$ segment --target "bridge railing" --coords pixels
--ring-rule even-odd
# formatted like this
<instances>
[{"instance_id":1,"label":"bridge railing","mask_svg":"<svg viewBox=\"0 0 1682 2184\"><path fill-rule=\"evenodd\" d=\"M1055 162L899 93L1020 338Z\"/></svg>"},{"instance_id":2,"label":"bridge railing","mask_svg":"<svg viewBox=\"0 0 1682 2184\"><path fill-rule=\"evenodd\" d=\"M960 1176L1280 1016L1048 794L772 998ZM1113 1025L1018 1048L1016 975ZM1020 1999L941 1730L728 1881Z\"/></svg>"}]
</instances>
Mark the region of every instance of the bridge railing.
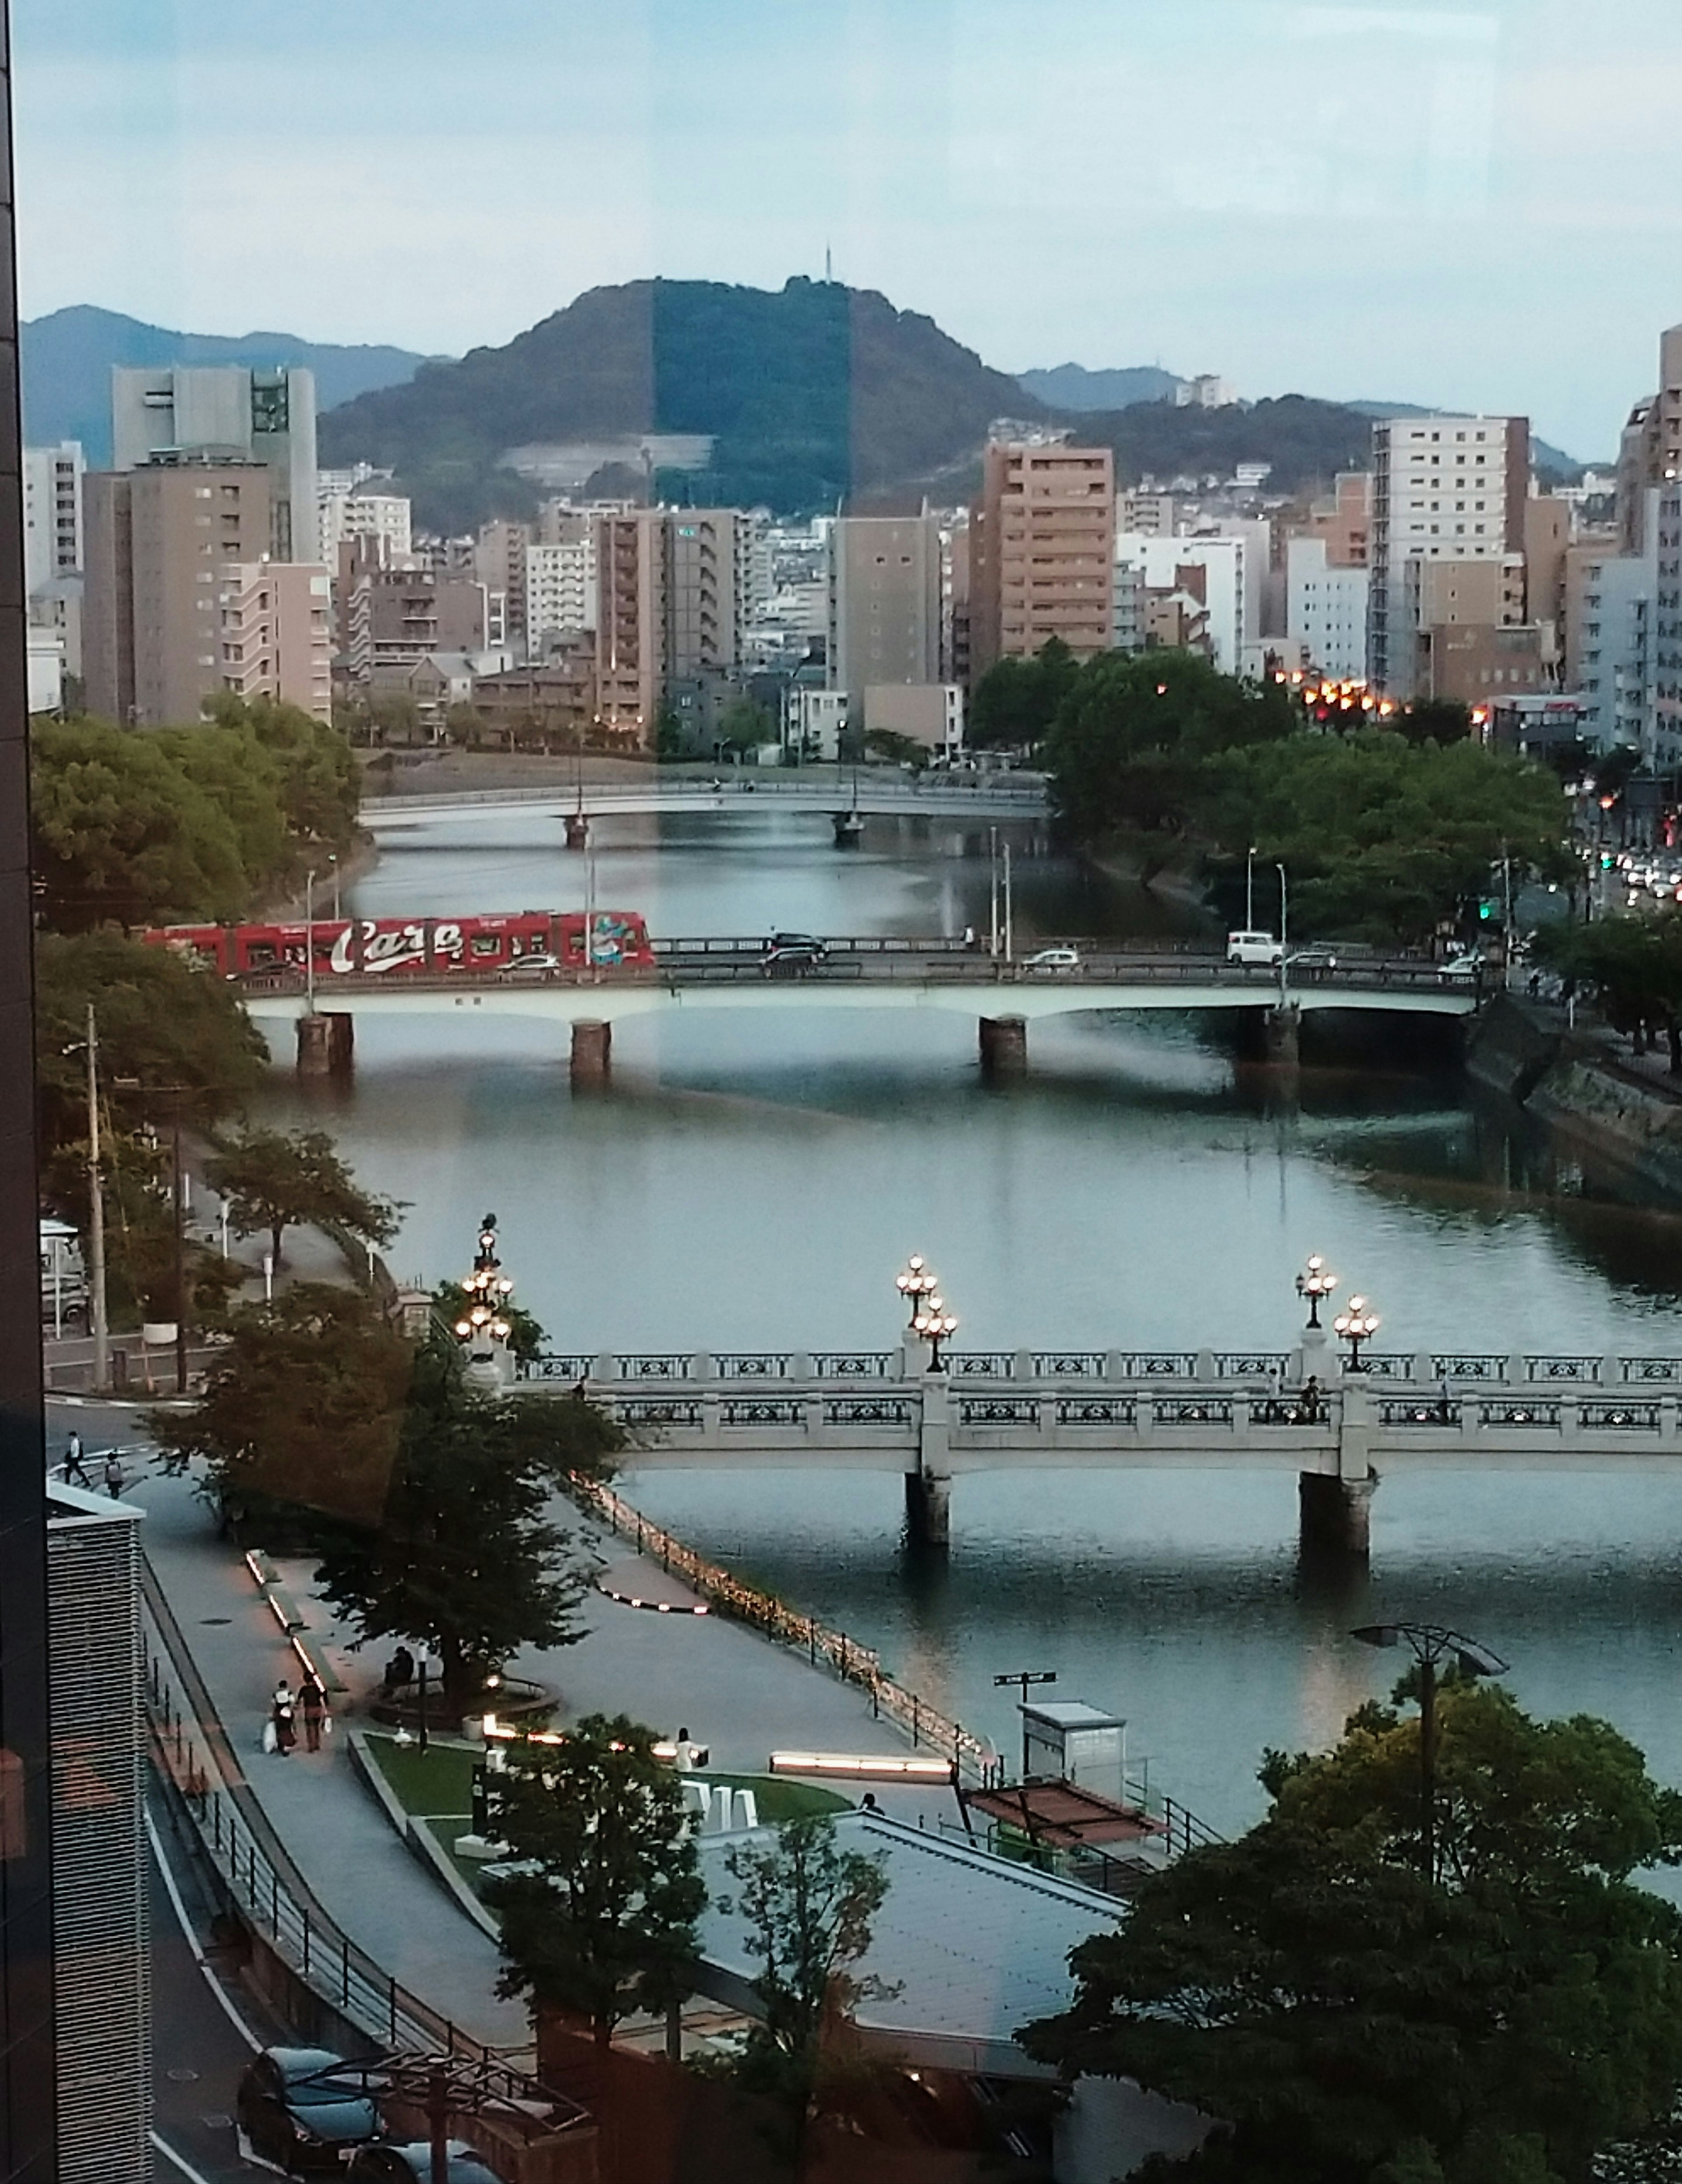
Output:
<instances>
[{"instance_id":1,"label":"bridge railing","mask_svg":"<svg viewBox=\"0 0 1682 2184\"><path fill-rule=\"evenodd\" d=\"M725 800L741 796L794 796L803 800L849 797L852 783L843 777L832 781L802 779L797 769L794 779L735 777L715 788L710 778L653 777L645 783L588 783L582 789L585 810L643 800L655 795L712 795ZM1011 804L1037 813L1045 808L1046 793L1043 780L951 774L943 772L926 783L871 781L866 784L870 802L888 800L915 806L946 800ZM576 800L579 789L571 783L476 790L440 788L433 792L364 798L359 809L365 818L414 812L447 806L493 807Z\"/></svg>"},{"instance_id":2,"label":"bridge railing","mask_svg":"<svg viewBox=\"0 0 1682 2184\"><path fill-rule=\"evenodd\" d=\"M642 1513L604 1485L581 1478L574 1481L575 1497L616 1535L635 1543L638 1552L657 1559L711 1606L792 1648L806 1652L813 1665L824 1664L842 1680L868 1691L874 1714L891 1719L910 1734L914 1748L923 1747L950 1760L961 1776L983 1780L999 1762L994 1748L888 1675L876 1651L792 1609L786 1603L709 1560Z\"/></svg>"}]
</instances>

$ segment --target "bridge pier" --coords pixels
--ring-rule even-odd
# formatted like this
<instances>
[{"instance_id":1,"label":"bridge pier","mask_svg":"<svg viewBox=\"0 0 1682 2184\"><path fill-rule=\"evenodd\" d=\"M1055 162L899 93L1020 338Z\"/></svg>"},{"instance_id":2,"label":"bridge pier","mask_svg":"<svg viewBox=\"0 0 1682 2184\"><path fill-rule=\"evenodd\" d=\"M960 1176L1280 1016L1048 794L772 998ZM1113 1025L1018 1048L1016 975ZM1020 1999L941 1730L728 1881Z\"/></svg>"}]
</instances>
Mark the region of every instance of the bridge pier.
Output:
<instances>
[{"instance_id":1,"label":"bridge pier","mask_svg":"<svg viewBox=\"0 0 1682 2184\"><path fill-rule=\"evenodd\" d=\"M610 1075L611 1022L595 1019L578 1019L571 1025L570 1067L571 1079L574 1088L605 1085Z\"/></svg>"},{"instance_id":2,"label":"bridge pier","mask_svg":"<svg viewBox=\"0 0 1682 2184\"><path fill-rule=\"evenodd\" d=\"M1300 1546L1303 1557L1366 1563L1370 1547L1370 1503L1378 1482L1376 1473L1362 1479L1347 1479L1330 1474L1304 1473L1299 1474Z\"/></svg>"},{"instance_id":3,"label":"bridge pier","mask_svg":"<svg viewBox=\"0 0 1682 2184\"><path fill-rule=\"evenodd\" d=\"M354 1019L347 1011L317 1011L297 1018L296 1070L300 1078L349 1075L354 1068Z\"/></svg>"},{"instance_id":4,"label":"bridge pier","mask_svg":"<svg viewBox=\"0 0 1682 2184\"><path fill-rule=\"evenodd\" d=\"M907 1535L913 1548L943 1554L950 1546L951 1478L918 1471L905 1476Z\"/></svg>"},{"instance_id":5,"label":"bridge pier","mask_svg":"<svg viewBox=\"0 0 1682 2184\"><path fill-rule=\"evenodd\" d=\"M1287 1002L1265 1011L1263 1022L1264 1045L1267 1061L1270 1065L1294 1069L1300 1066L1300 1004Z\"/></svg>"},{"instance_id":6,"label":"bridge pier","mask_svg":"<svg viewBox=\"0 0 1682 2184\"><path fill-rule=\"evenodd\" d=\"M565 820L565 847L571 850L583 850L588 846L588 816L580 811L567 814Z\"/></svg>"},{"instance_id":7,"label":"bridge pier","mask_svg":"<svg viewBox=\"0 0 1682 2184\"><path fill-rule=\"evenodd\" d=\"M1028 1034L1026 1019L1017 1015L979 1019L979 1051L983 1073L989 1078L1019 1077L1026 1074L1028 1067Z\"/></svg>"}]
</instances>

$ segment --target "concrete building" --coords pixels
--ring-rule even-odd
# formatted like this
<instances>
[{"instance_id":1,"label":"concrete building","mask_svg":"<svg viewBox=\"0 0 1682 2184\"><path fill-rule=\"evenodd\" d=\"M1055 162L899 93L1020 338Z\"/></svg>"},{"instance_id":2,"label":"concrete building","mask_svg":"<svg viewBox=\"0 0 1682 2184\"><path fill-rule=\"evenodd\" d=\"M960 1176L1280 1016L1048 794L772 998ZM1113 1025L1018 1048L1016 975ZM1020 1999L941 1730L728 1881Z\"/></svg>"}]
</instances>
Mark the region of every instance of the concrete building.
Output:
<instances>
[{"instance_id":1,"label":"concrete building","mask_svg":"<svg viewBox=\"0 0 1682 2184\"><path fill-rule=\"evenodd\" d=\"M1304 645L1312 663L1326 674L1340 679L1367 680L1369 572L1364 566L1333 565L1327 537L1296 536L1286 541L1287 635Z\"/></svg>"},{"instance_id":2,"label":"concrete building","mask_svg":"<svg viewBox=\"0 0 1682 2184\"><path fill-rule=\"evenodd\" d=\"M848 517L836 521L830 532L827 610L827 670L830 688L860 698L868 687L894 683L938 686L942 672L942 550L938 521L925 513L918 516Z\"/></svg>"},{"instance_id":3,"label":"concrete building","mask_svg":"<svg viewBox=\"0 0 1682 2184\"><path fill-rule=\"evenodd\" d=\"M544 661L474 677L471 701L491 729L507 733L512 741L555 749L573 749L590 738L598 711L593 643L575 637Z\"/></svg>"},{"instance_id":4,"label":"concrete building","mask_svg":"<svg viewBox=\"0 0 1682 2184\"><path fill-rule=\"evenodd\" d=\"M1535 625L1502 626L1479 623L1434 625L1420 633L1421 659L1416 695L1460 703L1475 708L1516 694L1535 695L1551 693L1555 687L1553 661L1545 645L1543 630Z\"/></svg>"},{"instance_id":5,"label":"concrete building","mask_svg":"<svg viewBox=\"0 0 1682 2184\"><path fill-rule=\"evenodd\" d=\"M750 519L734 509L683 509L666 512L663 649L666 679L691 685L735 676L743 660L751 571Z\"/></svg>"},{"instance_id":6,"label":"concrete building","mask_svg":"<svg viewBox=\"0 0 1682 2184\"><path fill-rule=\"evenodd\" d=\"M1647 525L1653 506L1648 497L1682 474L1682 325L1666 329L1660 337L1659 387L1657 393L1635 405L1622 434L1617 474L1617 516L1622 551L1629 554L1642 554L1651 542Z\"/></svg>"},{"instance_id":7,"label":"concrete building","mask_svg":"<svg viewBox=\"0 0 1682 2184\"><path fill-rule=\"evenodd\" d=\"M838 758L849 724L849 694L796 683L789 686L786 696L783 731L784 748L792 749L806 760L833 762Z\"/></svg>"},{"instance_id":8,"label":"concrete building","mask_svg":"<svg viewBox=\"0 0 1682 2184\"><path fill-rule=\"evenodd\" d=\"M84 626L84 661L90 711L120 723L144 726L187 725L200 718L203 699L226 687L222 657L221 597L234 567L261 562L272 538L271 468L248 461L182 459L154 462L131 471L88 474L86 482L86 567Z\"/></svg>"},{"instance_id":9,"label":"concrete building","mask_svg":"<svg viewBox=\"0 0 1682 2184\"><path fill-rule=\"evenodd\" d=\"M394 565L408 559L413 551L412 504L407 496L379 490L361 481L341 489L342 473L323 473L319 496L319 559L331 569L337 567L339 546L348 538L373 536L385 539Z\"/></svg>"},{"instance_id":10,"label":"concrete building","mask_svg":"<svg viewBox=\"0 0 1682 2184\"><path fill-rule=\"evenodd\" d=\"M57 713L64 708L65 664L64 639L55 629L30 621L26 632L27 709L31 716Z\"/></svg>"},{"instance_id":11,"label":"concrete building","mask_svg":"<svg viewBox=\"0 0 1682 2184\"><path fill-rule=\"evenodd\" d=\"M1654 699L1651 767L1668 775L1682 767L1682 478L1674 475L1658 489L1654 543L1657 578L1654 619Z\"/></svg>"},{"instance_id":12,"label":"concrete building","mask_svg":"<svg viewBox=\"0 0 1682 2184\"><path fill-rule=\"evenodd\" d=\"M1117 522L1119 531L1154 537L1172 537L1177 528L1177 504L1173 494L1135 490L1119 496Z\"/></svg>"},{"instance_id":13,"label":"concrete building","mask_svg":"<svg viewBox=\"0 0 1682 2184\"><path fill-rule=\"evenodd\" d=\"M221 591L221 671L224 686L244 698L266 698L297 706L324 722L331 719L333 632L329 572L323 565L263 562L230 565Z\"/></svg>"},{"instance_id":14,"label":"concrete building","mask_svg":"<svg viewBox=\"0 0 1682 2184\"><path fill-rule=\"evenodd\" d=\"M595 518L582 511L567 511L551 527L560 535L536 541L525 548L523 625L529 652L536 656L548 635L595 630L598 614L597 532Z\"/></svg>"},{"instance_id":15,"label":"concrete building","mask_svg":"<svg viewBox=\"0 0 1682 2184\"><path fill-rule=\"evenodd\" d=\"M663 511L643 509L598 518L597 560L599 602L596 632L596 688L599 721L608 738L644 746L653 744L667 677L665 649L667 524Z\"/></svg>"},{"instance_id":16,"label":"concrete building","mask_svg":"<svg viewBox=\"0 0 1682 2184\"><path fill-rule=\"evenodd\" d=\"M1639 518L1639 532L1647 542L1647 550L1637 554L1620 553L1618 532L1611 532L1568 545L1563 558L1562 630L1563 688L1582 702L1585 740L1601 749L1624 745L1641 750L1645 763L1656 770L1658 564L1658 493L1654 493L1651 508Z\"/></svg>"},{"instance_id":17,"label":"concrete building","mask_svg":"<svg viewBox=\"0 0 1682 2184\"><path fill-rule=\"evenodd\" d=\"M138 1508L55 1482L47 1490L47 1569L53 1808L52 1850L60 2184L97 2184L152 2176L150 1937L143 1808L146 1735L142 1702Z\"/></svg>"},{"instance_id":18,"label":"concrete building","mask_svg":"<svg viewBox=\"0 0 1682 2184\"><path fill-rule=\"evenodd\" d=\"M82 492L86 466L81 443L67 440L52 447L25 448L24 454L25 581L26 595L31 599L62 579L81 577L84 566Z\"/></svg>"},{"instance_id":19,"label":"concrete building","mask_svg":"<svg viewBox=\"0 0 1682 2184\"><path fill-rule=\"evenodd\" d=\"M1434 415L1374 420L1373 428L1373 469L1369 644L1370 674L1376 688L1404 700L1421 688L1419 565L1431 561L1497 560L1523 552L1523 510L1529 496L1529 436L1527 419Z\"/></svg>"},{"instance_id":20,"label":"concrete building","mask_svg":"<svg viewBox=\"0 0 1682 2184\"><path fill-rule=\"evenodd\" d=\"M954 683L914 684L900 682L879 686L867 685L862 694L862 724L866 733L882 733L902 736L950 758L959 755L963 746L966 711L963 688Z\"/></svg>"},{"instance_id":21,"label":"concrete building","mask_svg":"<svg viewBox=\"0 0 1682 2184\"><path fill-rule=\"evenodd\" d=\"M226 366L114 367L112 376L114 469L127 471L158 458L213 458L263 463L270 471L270 534L262 549L275 561L309 560L320 549L315 376L307 369Z\"/></svg>"},{"instance_id":22,"label":"concrete building","mask_svg":"<svg viewBox=\"0 0 1682 2184\"><path fill-rule=\"evenodd\" d=\"M355 577L343 607L347 623L346 659L351 679L376 692L404 688L409 671L426 655L443 652L479 653L491 644L490 609L485 585L466 576L440 576L432 571L374 566L363 567Z\"/></svg>"},{"instance_id":23,"label":"concrete building","mask_svg":"<svg viewBox=\"0 0 1682 2184\"><path fill-rule=\"evenodd\" d=\"M533 541L531 526L506 519L496 519L481 526L473 550L472 573L488 594L498 596L505 601L505 634L508 641L519 647L526 638L525 609L526 595L525 555Z\"/></svg>"},{"instance_id":24,"label":"concrete building","mask_svg":"<svg viewBox=\"0 0 1682 2184\"><path fill-rule=\"evenodd\" d=\"M1239 398L1232 382L1217 374L1203 374L1179 382L1175 390L1176 406L1215 409L1234 406Z\"/></svg>"},{"instance_id":25,"label":"concrete building","mask_svg":"<svg viewBox=\"0 0 1682 2184\"><path fill-rule=\"evenodd\" d=\"M1111 641L1117 649L1137 650L1153 644L1205 651L1224 673L1238 673L1245 636L1245 538L1208 536L1161 538L1122 533L1116 538L1112 566Z\"/></svg>"},{"instance_id":26,"label":"concrete building","mask_svg":"<svg viewBox=\"0 0 1682 2184\"><path fill-rule=\"evenodd\" d=\"M1113 459L1110 449L1077 447L1059 440L1024 440L989 443L984 455L983 498L972 507L970 530L970 639L972 677L978 677L1001 656L1031 657L1055 636L1082 659L1110 649L1112 631L1115 508Z\"/></svg>"}]
</instances>

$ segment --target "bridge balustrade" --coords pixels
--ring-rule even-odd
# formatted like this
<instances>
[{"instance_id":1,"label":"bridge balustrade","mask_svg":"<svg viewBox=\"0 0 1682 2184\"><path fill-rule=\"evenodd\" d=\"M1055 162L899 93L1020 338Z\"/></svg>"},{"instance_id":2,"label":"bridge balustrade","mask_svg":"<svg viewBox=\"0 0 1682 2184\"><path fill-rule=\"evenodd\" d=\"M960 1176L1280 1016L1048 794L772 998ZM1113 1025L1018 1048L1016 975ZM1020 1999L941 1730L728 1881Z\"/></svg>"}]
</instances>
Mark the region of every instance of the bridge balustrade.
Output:
<instances>
[{"instance_id":1,"label":"bridge balustrade","mask_svg":"<svg viewBox=\"0 0 1682 2184\"><path fill-rule=\"evenodd\" d=\"M1524 1359L1527 1379L1533 1382L1598 1382L1601 1376L1603 1360L1598 1356L1527 1355Z\"/></svg>"},{"instance_id":2,"label":"bridge balustrade","mask_svg":"<svg viewBox=\"0 0 1682 2184\"><path fill-rule=\"evenodd\" d=\"M1682 1357L1655 1357L1621 1358L1622 1379L1627 1383L1672 1383L1682 1381Z\"/></svg>"},{"instance_id":3,"label":"bridge balustrade","mask_svg":"<svg viewBox=\"0 0 1682 2184\"><path fill-rule=\"evenodd\" d=\"M814 1374L820 1379L885 1379L889 1377L894 1353L815 1352L810 1354Z\"/></svg>"},{"instance_id":4,"label":"bridge balustrade","mask_svg":"<svg viewBox=\"0 0 1682 2184\"><path fill-rule=\"evenodd\" d=\"M1433 1378L1471 1381L1503 1381L1507 1378L1510 1359L1507 1354L1431 1353Z\"/></svg>"},{"instance_id":5,"label":"bridge balustrade","mask_svg":"<svg viewBox=\"0 0 1682 2184\"><path fill-rule=\"evenodd\" d=\"M1289 1353L1216 1352L1214 1360L1217 1372L1223 1379L1270 1380L1276 1378L1283 1379L1289 1365Z\"/></svg>"},{"instance_id":6,"label":"bridge balustrade","mask_svg":"<svg viewBox=\"0 0 1682 2184\"><path fill-rule=\"evenodd\" d=\"M618 1421L627 1427L657 1428L688 1427L699 1428L704 1422L703 1409L699 1401L669 1401L654 1398L630 1396L619 1398L614 1407Z\"/></svg>"},{"instance_id":7,"label":"bridge balustrade","mask_svg":"<svg viewBox=\"0 0 1682 2184\"><path fill-rule=\"evenodd\" d=\"M1038 1398L1030 1396L1016 1398L989 1397L983 1398L960 1397L958 1403L959 1422L962 1426L981 1426L1026 1424L1038 1427L1039 1412Z\"/></svg>"},{"instance_id":8,"label":"bridge balustrade","mask_svg":"<svg viewBox=\"0 0 1682 2184\"><path fill-rule=\"evenodd\" d=\"M960 1379L1007 1379L1015 1376L1015 1352L994 1351L948 1352L945 1362L949 1374Z\"/></svg>"},{"instance_id":9,"label":"bridge balustrade","mask_svg":"<svg viewBox=\"0 0 1682 2184\"><path fill-rule=\"evenodd\" d=\"M1033 1372L1036 1377L1048 1379L1105 1378L1108 1368L1108 1357L1106 1352L1032 1352Z\"/></svg>"},{"instance_id":10,"label":"bridge balustrade","mask_svg":"<svg viewBox=\"0 0 1682 2184\"><path fill-rule=\"evenodd\" d=\"M533 1359L516 1361L516 1377L520 1381L564 1382L571 1386L589 1379L597 1362L594 1356L584 1354L545 1353Z\"/></svg>"},{"instance_id":11,"label":"bridge balustrade","mask_svg":"<svg viewBox=\"0 0 1682 2184\"><path fill-rule=\"evenodd\" d=\"M1055 1415L1059 1427L1134 1427L1137 1423L1137 1400L1132 1396L1097 1398L1064 1398L1058 1402Z\"/></svg>"},{"instance_id":12,"label":"bridge balustrade","mask_svg":"<svg viewBox=\"0 0 1682 2184\"><path fill-rule=\"evenodd\" d=\"M1657 1434L1661 1430L1662 1413L1658 1404L1622 1404L1613 1402L1585 1403L1579 1408L1579 1424L1585 1429L1641 1432Z\"/></svg>"},{"instance_id":13,"label":"bridge balustrade","mask_svg":"<svg viewBox=\"0 0 1682 2184\"><path fill-rule=\"evenodd\" d=\"M686 1379L693 1376L693 1358L692 1354L650 1353L619 1354L617 1361L620 1379L626 1380L647 1379Z\"/></svg>"},{"instance_id":14,"label":"bridge balustrade","mask_svg":"<svg viewBox=\"0 0 1682 2184\"><path fill-rule=\"evenodd\" d=\"M1176 1397L1155 1397L1151 1405L1153 1423L1160 1426L1199 1425L1213 1424L1231 1427L1234 1418L1234 1406L1231 1398Z\"/></svg>"},{"instance_id":15,"label":"bridge balustrade","mask_svg":"<svg viewBox=\"0 0 1682 2184\"><path fill-rule=\"evenodd\" d=\"M919 1407L908 1397L841 1397L827 1399L822 1407L822 1417L825 1425L847 1426L878 1425L910 1429L916 1422Z\"/></svg>"},{"instance_id":16,"label":"bridge balustrade","mask_svg":"<svg viewBox=\"0 0 1682 2184\"><path fill-rule=\"evenodd\" d=\"M1556 1433L1561 1429L1562 1407L1558 1401L1506 1401L1482 1400L1477 1405L1478 1424L1484 1428L1541 1428Z\"/></svg>"},{"instance_id":17,"label":"bridge balustrade","mask_svg":"<svg viewBox=\"0 0 1682 2184\"><path fill-rule=\"evenodd\" d=\"M721 1423L725 1426L803 1426L805 1420L805 1405L801 1399L761 1399L755 1400L725 1400L721 1406Z\"/></svg>"},{"instance_id":18,"label":"bridge balustrade","mask_svg":"<svg viewBox=\"0 0 1682 2184\"><path fill-rule=\"evenodd\" d=\"M714 1353L713 1362L718 1376L722 1380L774 1379L789 1378L792 1353Z\"/></svg>"}]
</instances>

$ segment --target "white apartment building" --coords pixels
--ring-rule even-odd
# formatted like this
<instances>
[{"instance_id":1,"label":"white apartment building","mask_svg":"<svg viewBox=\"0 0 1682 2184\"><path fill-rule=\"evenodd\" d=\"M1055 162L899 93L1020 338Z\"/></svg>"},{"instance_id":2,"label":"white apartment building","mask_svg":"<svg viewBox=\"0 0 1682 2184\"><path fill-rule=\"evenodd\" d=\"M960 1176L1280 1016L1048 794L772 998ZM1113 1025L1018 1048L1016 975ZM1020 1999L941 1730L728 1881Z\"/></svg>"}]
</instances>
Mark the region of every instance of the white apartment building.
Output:
<instances>
[{"instance_id":1,"label":"white apartment building","mask_svg":"<svg viewBox=\"0 0 1682 2184\"><path fill-rule=\"evenodd\" d=\"M25 593L32 598L61 579L81 574L85 566L81 487L86 468L81 443L69 440L53 446L24 449Z\"/></svg>"},{"instance_id":2,"label":"white apartment building","mask_svg":"<svg viewBox=\"0 0 1682 2184\"><path fill-rule=\"evenodd\" d=\"M1245 634L1245 567L1248 543L1243 537L1163 537L1122 532L1116 538L1112 598L1112 641L1119 650L1141 649L1146 621L1141 601L1146 594L1192 592L1206 612L1206 634L1211 658L1223 673L1239 673Z\"/></svg>"},{"instance_id":3,"label":"white apartment building","mask_svg":"<svg viewBox=\"0 0 1682 2184\"><path fill-rule=\"evenodd\" d=\"M786 692L783 727L783 745L801 753L805 759L833 762L839 756L841 741L849 724L850 699L848 692L791 684Z\"/></svg>"},{"instance_id":4,"label":"white apartment building","mask_svg":"<svg viewBox=\"0 0 1682 2184\"><path fill-rule=\"evenodd\" d=\"M1289 642L1304 646L1312 664L1324 673L1341 680L1365 681L1367 677L1369 572L1366 568L1331 566L1326 538L1297 536L1286 542L1287 631Z\"/></svg>"},{"instance_id":5,"label":"white apartment building","mask_svg":"<svg viewBox=\"0 0 1682 2184\"><path fill-rule=\"evenodd\" d=\"M1654 702L1651 766L1666 773L1682 766L1682 480L1674 476L1659 488L1656 548L1657 580L1654 624Z\"/></svg>"},{"instance_id":6,"label":"white apartment building","mask_svg":"<svg viewBox=\"0 0 1682 2184\"><path fill-rule=\"evenodd\" d=\"M524 555L525 627L528 645L535 654L546 635L596 629L599 595L595 521L582 513L570 520L571 536L554 542L528 544Z\"/></svg>"},{"instance_id":7,"label":"white apartment building","mask_svg":"<svg viewBox=\"0 0 1682 2184\"><path fill-rule=\"evenodd\" d=\"M331 568L337 567L339 546L347 538L378 537L387 542L392 566L400 566L413 552L412 506L409 497L382 491L359 482L346 487L338 483L343 473L323 473L318 504L320 515L320 560Z\"/></svg>"},{"instance_id":8,"label":"white apartment building","mask_svg":"<svg viewBox=\"0 0 1682 2184\"><path fill-rule=\"evenodd\" d=\"M1370 560L1368 672L1375 687L1397 699L1414 695L1419 674L1419 588L1422 564L1436 560L1462 561L1499 559L1523 549L1523 506L1529 490L1529 433L1527 418L1433 415L1377 419L1373 425L1373 479Z\"/></svg>"}]
</instances>

